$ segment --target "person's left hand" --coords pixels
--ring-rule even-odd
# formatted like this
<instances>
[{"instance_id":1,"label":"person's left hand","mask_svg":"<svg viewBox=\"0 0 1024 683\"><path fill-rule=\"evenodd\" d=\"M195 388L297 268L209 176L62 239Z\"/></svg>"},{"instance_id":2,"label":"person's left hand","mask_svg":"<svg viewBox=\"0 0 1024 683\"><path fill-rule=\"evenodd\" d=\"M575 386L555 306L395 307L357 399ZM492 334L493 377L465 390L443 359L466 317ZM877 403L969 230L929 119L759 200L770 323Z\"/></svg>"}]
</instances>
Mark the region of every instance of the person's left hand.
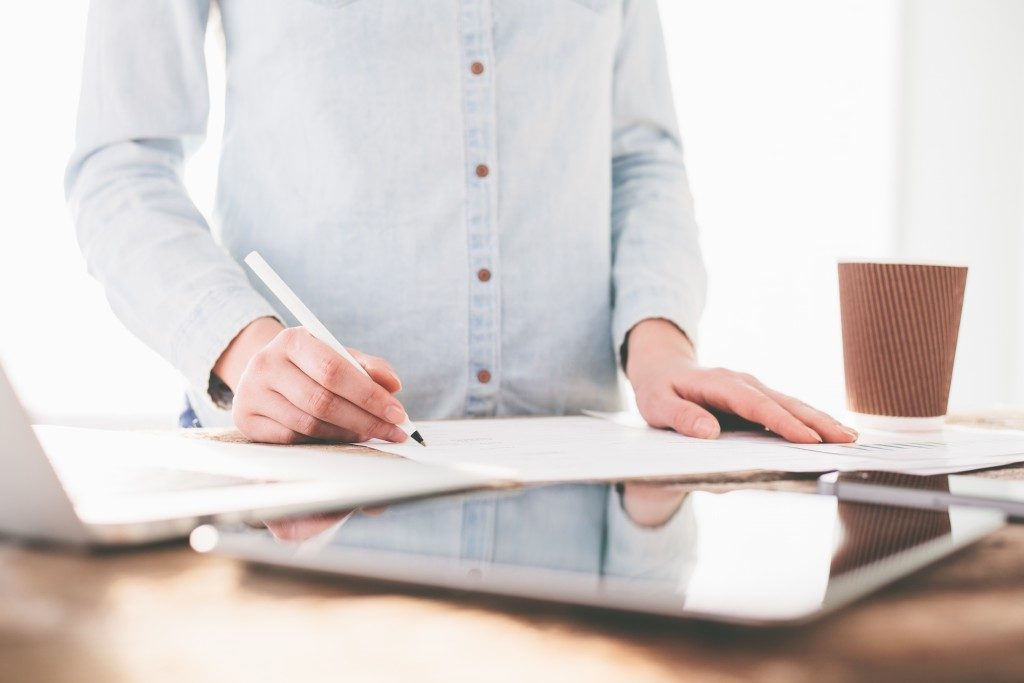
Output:
<instances>
[{"instance_id":1,"label":"person's left hand","mask_svg":"<svg viewBox=\"0 0 1024 683\"><path fill-rule=\"evenodd\" d=\"M637 525L650 528L656 528L665 524L678 512L690 489L686 485L643 482L639 481L626 481L623 486L621 496L621 506L626 515Z\"/></svg>"},{"instance_id":2,"label":"person's left hand","mask_svg":"<svg viewBox=\"0 0 1024 683\"><path fill-rule=\"evenodd\" d=\"M761 425L791 442L809 444L854 442L858 434L826 414L794 398L768 388L751 375L718 368L703 368L696 362L692 343L673 323L660 319L648 319L637 324L628 335L628 354L625 371L633 387L641 415L653 427L670 428L684 435L701 438L717 438L722 428L709 408L731 413Z\"/></svg>"}]
</instances>

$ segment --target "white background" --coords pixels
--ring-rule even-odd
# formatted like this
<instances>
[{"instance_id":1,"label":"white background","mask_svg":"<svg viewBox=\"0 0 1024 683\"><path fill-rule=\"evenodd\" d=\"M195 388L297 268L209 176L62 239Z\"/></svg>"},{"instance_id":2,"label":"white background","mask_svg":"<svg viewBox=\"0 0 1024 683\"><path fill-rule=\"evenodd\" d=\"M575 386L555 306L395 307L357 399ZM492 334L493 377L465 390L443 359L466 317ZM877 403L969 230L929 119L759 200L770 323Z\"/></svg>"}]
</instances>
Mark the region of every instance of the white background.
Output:
<instances>
[{"instance_id":1,"label":"white background","mask_svg":"<svg viewBox=\"0 0 1024 683\"><path fill-rule=\"evenodd\" d=\"M711 279L708 307L699 342L705 362L751 371L778 387L834 410L842 407L842 375L834 261L840 257L899 257L966 261L972 268L952 401L955 409L1024 400L1024 279L1018 275L1024 253L1024 1L1011 0L661 0L663 20L686 152ZM6 3L0 11L0 71L4 96L0 117L0 224L5 239L0 254L0 357L25 402L40 420L111 425L171 425L181 402L181 383L175 372L122 329L108 309L98 286L85 274L63 201L62 170L72 147L86 2ZM213 106L209 140L188 168L187 181L197 204L208 214L214 188L224 69L211 58Z\"/></svg>"}]
</instances>

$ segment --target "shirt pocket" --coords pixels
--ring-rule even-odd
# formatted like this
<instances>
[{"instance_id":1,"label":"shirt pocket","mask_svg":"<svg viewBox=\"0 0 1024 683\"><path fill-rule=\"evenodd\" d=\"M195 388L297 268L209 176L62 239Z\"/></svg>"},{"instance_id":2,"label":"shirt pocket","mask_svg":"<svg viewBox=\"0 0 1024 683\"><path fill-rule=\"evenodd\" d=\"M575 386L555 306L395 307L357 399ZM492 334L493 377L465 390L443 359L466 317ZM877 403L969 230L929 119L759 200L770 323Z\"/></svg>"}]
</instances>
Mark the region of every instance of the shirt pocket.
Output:
<instances>
[{"instance_id":1,"label":"shirt pocket","mask_svg":"<svg viewBox=\"0 0 1024 683\"><path fill-rule=\"evenodd\" d=\"M615 4L619 0L572 0L572 1L589 8L597 12L602 13L606 11Z\"/></svg>"}]
</instances>

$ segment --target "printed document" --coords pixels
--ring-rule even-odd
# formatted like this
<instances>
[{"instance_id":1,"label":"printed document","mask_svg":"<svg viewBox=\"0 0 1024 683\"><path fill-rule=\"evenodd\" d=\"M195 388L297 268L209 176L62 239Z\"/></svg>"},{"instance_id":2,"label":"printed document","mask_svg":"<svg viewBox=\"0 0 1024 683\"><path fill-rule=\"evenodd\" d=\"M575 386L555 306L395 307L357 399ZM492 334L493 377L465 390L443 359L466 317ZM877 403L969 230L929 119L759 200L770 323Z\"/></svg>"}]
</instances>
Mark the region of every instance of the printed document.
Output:
<instances>
[{"instance_id":1,"label":"printed document","mask_svg":"<svg viewBox=\"0 0 1024 683\"><path fill-rule=\"evenodd\" d=\"M363 445L421 462L498 470L522 482L584 481L636 478L670 478L674 476L756 470L796 472L822 472L834 470L883 470L919 474L935 474L970 470L1024 461L1024 434L953 428L939 432L909 435L864 434L856 445L794 445L766 432L732 432L710 441L686 437L670 431L649 428L630 415L597 413L583 416L474 419L417 422L418 427L429 445L425 448L410 440L400 445L373 441Z\"/></svg>"}]
</instances>

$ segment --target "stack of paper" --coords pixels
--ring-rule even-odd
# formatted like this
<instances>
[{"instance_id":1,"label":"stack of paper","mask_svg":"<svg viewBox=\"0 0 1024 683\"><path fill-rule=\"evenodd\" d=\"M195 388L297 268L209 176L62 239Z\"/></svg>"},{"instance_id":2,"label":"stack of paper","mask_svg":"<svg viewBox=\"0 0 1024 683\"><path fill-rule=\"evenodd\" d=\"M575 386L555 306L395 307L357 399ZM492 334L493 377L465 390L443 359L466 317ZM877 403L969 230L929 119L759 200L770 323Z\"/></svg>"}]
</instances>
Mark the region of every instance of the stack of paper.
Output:
<instances>
[{"instance_id":1,"label":"stack of paper","mask_svg":"<svg viewBox=\"0 0 1024 683\"><path fill-rule=\"evenodd\" d=\"M695 439L637 424L636 419L617 415L484 419L419 422L418 427L430 445L425 448L411 441L399 445L373 441L366 446L423 462L494 469L523 482L577 481L659 477L755 470L798 472L822 472L836 470L881 470L920 474L937 474L977 469L1024 461L1024 433L958 428L919 434L863 434L857 444L798 446L766 433L730 432L713 441Z\"/></svg>"}]
</instances>

